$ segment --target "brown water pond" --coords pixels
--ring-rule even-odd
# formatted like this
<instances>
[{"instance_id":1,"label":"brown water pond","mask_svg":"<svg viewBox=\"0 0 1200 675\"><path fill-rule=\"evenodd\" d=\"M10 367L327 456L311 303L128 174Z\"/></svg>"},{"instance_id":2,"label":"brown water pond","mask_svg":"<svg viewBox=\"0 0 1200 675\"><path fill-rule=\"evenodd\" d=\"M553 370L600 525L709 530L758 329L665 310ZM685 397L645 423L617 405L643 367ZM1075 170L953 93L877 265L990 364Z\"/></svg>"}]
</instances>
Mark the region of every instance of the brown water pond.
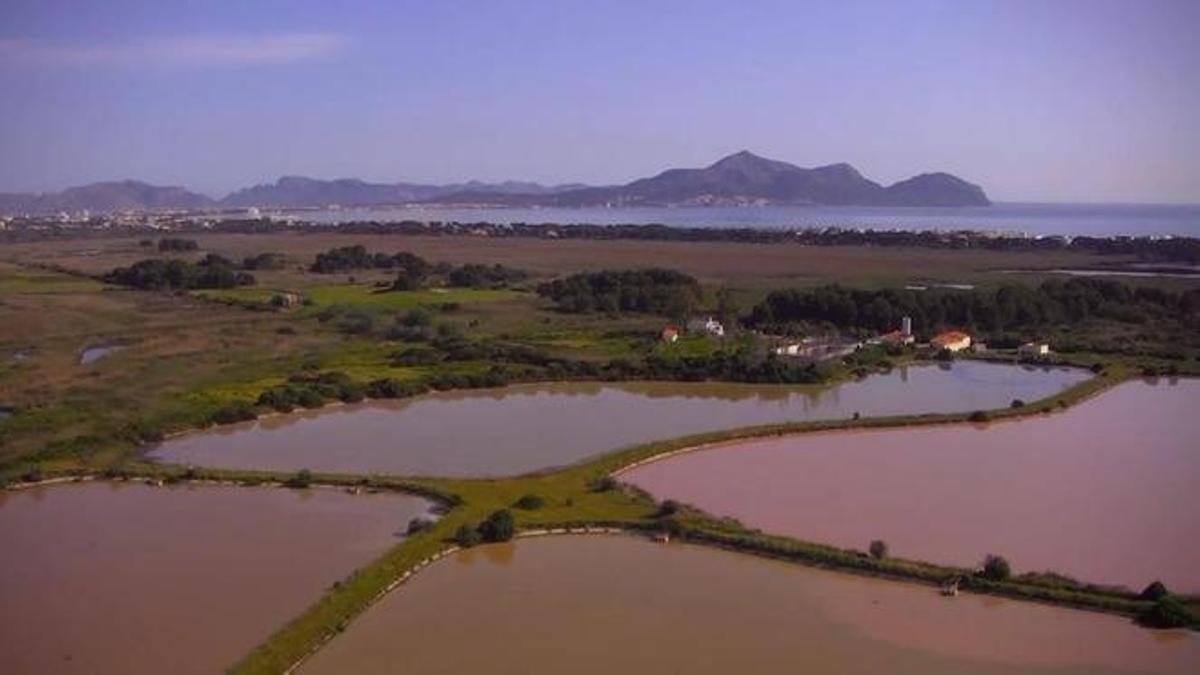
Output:
<instances>
[{"instance_id":1,"label":"brown water pond","mask_svg":"<svg viewBox=\"0 0 1200 675\"><path fill-rule=\"evenodd\" d=\"M1200 505L1200 380L1127 382L1066 412L1022 420L990 424L808 434L717 446L638 467L622 477L661 498L673 498L771 532L863 550L873 538L887 541L893 555L972 566L990 552L1006 556L1019 571L1056 570L1090 582L1123 584L1137 589L1157 578L1176 590L1200 591L1200 538L1195 535Z\"/></svg>"},{"instance_id":2,"label":"brown water pond","mask_svg":"<svg viewBox=\"0 0 1200 675\"><path fill-rule=\"evenodd\" d=\"M0 671L10 674L50 675L57 673L219 673L318 598L327 587L397 543L410 518L427 512L426 500L395 494L351 495L331 489L301 490L204 486L157 488L134 484L84 483L0 493Z\"/></svg>"},{"instance_id":3,"label":"brown water pond","mask_svg":"<svg viewBox=\"0 0 1200 675\"><path fill-rule=\"evenodd\" d=\"M573 463L623 446L706 431L759 424L848 417L854 414L879 415L971 410L1007 406L1015 397L1030 401L1057 393L1089 376L1082 370L1021 367L978 362L962 363L908 367L827 388L794 388L701 383L561 384L510 387L505 389L437 394L407 401L373 402L263 419L172 439L149 453L152 458L168 462L220 467L412 475L473 476L511 475Z\"/></svg>"},{"instance_id":4,"label":"brown water pond","mask_svg":"<svg viewBox=\"0 0 1200 675\"><path fill-rule=\"evenodd\" d=\"M331 673L577 673L823 673L1018 674L1191 673L1200 658L1200 639L1186 632L1154 632L1136 627L1125 618L979 596L940 597L933 588L827 572L729 552L681 545L661 545L630 537L543 537L462 552L427 569L362 616L300 668L307 675Z\"/></svg>"}]
</instances>

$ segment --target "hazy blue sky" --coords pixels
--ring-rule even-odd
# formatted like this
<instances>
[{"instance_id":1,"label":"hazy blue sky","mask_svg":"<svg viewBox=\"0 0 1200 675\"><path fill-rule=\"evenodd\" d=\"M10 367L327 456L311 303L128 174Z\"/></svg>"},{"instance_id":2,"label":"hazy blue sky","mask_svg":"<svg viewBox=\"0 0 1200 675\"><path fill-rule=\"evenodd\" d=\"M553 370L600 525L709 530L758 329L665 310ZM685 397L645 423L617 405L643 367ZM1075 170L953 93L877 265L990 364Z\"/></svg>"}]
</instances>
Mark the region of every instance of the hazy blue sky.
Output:
<instances>
[{"instance_id":1,"label":"hazy blue sky","mask_svg":"<svg viewBox=\"0 0 1200 675\"><path fill-rule=\"evenodd\" d=\"M808 167L847 160L873 179L889 182L923 171L946 170L981 184L999 201L1200 201L1200 0L798 2L709 1L395 2L226 0L209 2L2 0L0 15L0 190L46 190L102 179L131 177L218 193L285 174L438 182L466 179L621 182L674 166L699 166L741 148Z\"/></svg>"}]
</instances>

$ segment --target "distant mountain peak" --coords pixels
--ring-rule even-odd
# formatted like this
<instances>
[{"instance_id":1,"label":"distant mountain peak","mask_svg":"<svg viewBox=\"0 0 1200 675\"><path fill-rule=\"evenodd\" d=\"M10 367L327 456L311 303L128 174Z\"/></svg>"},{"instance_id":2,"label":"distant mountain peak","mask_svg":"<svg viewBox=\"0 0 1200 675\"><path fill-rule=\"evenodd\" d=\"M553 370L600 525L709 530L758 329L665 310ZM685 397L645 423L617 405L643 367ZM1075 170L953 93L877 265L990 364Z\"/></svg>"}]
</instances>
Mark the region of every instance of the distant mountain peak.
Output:
<instances>
[{"instance_id":1,"label":"distant mountain peak","mask_svg":"<svg viewBox=\"0 0 1200 675\"><path fill-rule=\"evenodd\" d=\"M777 204L782 205L981 206L990 204L982 188L945 172L923 173L885 187L864 177L852 165L842 162L809 169L765 157L742 149L702 168L676 168L622 185L596 187L574 184L548 186L515 180L492 184L476 181L445 185L402 183L373 183L354 178L326 180L296 175L282 175L272 182L236 190L218 202L180 187L156 186L130 179L79 186L56 193L0 195L0 207L7 211L30 212L87 209L96 211L147 208L204 208L218 204L229 207L387 206L412 203L483 204L522 206L620 206Z\"/></svg>"}]
</instances>

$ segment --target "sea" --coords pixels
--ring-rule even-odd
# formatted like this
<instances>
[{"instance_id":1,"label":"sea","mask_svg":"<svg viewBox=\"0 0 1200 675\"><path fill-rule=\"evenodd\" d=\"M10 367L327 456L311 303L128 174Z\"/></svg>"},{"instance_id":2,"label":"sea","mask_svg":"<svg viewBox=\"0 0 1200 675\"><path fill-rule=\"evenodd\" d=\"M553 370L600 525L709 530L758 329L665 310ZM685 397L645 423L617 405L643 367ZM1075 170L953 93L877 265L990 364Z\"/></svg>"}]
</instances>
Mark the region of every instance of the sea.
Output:
<instances>
[{"instance_id":1,"label":"sea","mask_svg":"<svg viewBox=\"0 0 1200 675\"><path fill-rule=\"evenodd\" d=\"M986 207L877 207L773 206L562 208L446 207L423 205L381 208L329 208L289 214L299 219L325 223L361 221L486 222L501 224L523 223L594 224L659 224L684 227L749 228L842 228L888 230L970 230L1036 236L1058 235L1071 236L1181 236L1200 237L1200 205L999 203Z\"/></svg>"}]
</instances>

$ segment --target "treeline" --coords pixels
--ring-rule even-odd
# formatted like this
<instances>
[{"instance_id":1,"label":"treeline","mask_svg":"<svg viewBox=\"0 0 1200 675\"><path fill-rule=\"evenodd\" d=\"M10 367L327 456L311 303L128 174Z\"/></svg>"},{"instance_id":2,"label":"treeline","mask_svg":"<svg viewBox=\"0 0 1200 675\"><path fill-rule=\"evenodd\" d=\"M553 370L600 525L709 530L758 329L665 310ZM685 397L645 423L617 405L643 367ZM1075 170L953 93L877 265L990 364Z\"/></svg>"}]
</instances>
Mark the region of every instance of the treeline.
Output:
<instances>
[{"instance_id":1,"label":"treeline","mask_svg":"<svg viewBox=\"0 0 1200 675\"><path fill-rule=\"evenodd\" d=\"M407 251L391 254L369 252L361 244L331 249L318 255L310 270L317 273L329 273L371 269L396 270L396 276L392 285L392 290L416 290L440 281L452 287L481 288L502 288L529 278L528 272L498 264L491 265L467 264L457 267L444 262L435 264Z\"/></svg>"},{"instance_id":2,"label":"treeline","mask_svg":"<svg viewBox=\"0 0 1200 675\"><path fill-rule=\"evenodd\" d=\"M450 271L447 276L447 285L454 287L479 288L502 288L528 279L529 274L523 270L507 267L498 263L490 266L477 264L466 264Z\"/></svg>"},{"instance_id":3,"label":"treeline","mask_svg":"<svg viewBox=\"0 0 1200 675\"><path fill-rule=\"evenodd\" d=\"M1053 235L1036 237L996 234L967 230L950 231L936 230L883 230L840 228L781 228L777 229L686 227L657 224L629 224L607 225L547 223L430 222L410 221L389 222L363 221L337 224L303 223L284 224L256 220L219 222L211 229L233 232L265 232L289 230L326 231L348 234L397 234L569 239L719 242L770 244L798 244L812 246L872 246L1013 251L1074 251L1106 255L1133 256L1145 261L1200 263L1200 239L1192 237L1142 237L1120 236L1103 237L1083 236L1070 237Z\"/></svg>"},{"instance_id":4,"label":"treeline","mask_svg":"<svg viewBox=\"0 0 1200 675\"><path fill-rule=\"evenodd\" d=\"M180 260L147 259L140 261L129 267L116 268L102 277L105 282L147 290L177 290L227 288L255 284L255 278L247 272L237 270L231 261L210 253L206 258L196 263Z\"/></svg>"},{"instance_id":5,"label":"treeline","mask_svg":"<svg viewBox=\"0 0 1200 675\"><path fill-rule=\"evenodd\" d=\"M282 254L271 252L266 252L255 255L243 257L242 268L248 270L267 270L280 269L285 266L285 259Z\"/></svg>"},{"instance_id":6,"label":"treeline","mask_svg":"<svg viewBox=\"0 0 1200 675\"><path fill-rule=\"evenodd\" d=\"M576 274L539 285L537 291L541 296L551 299L559 309L569 312L640 312L680 318L692 312L702 297L701 286L695 278L674 270L654 268L642 270L609 270Z\"/></svg>"},{"instance_id":7,"label":"treeline","mask_svg":"<svg viewBox=\"0 0 1200 675\"><path fill-rule=\"evenodd\" d=\"M157 247L160 252L186 252L198 250L199 246L195 240L179 238L163 238L158 241Z\"/></svg>"},{"instance_id":8,"label":"treeline","mask_svg":"<svg viewBox=\"0 0 1200 675\"><path fill-rule=\"evenodd\" d=\"M753 308L745 323L768 332L787 332L798 324L830 324L844 330L860 329L881 332L898 328L902 316L912 316L915 331L926 334L945 327L959 327L991 332L1013 331L1099 319L1135 323L1157 318L1173 319L1195 327L1200 319L1200 288L1180 292L1151 287L1132 287L1120 282L1088 278L1078 278L1065 281L1051 280L1036 286L1012 284L996 288L965 291L933 289L922 291L893 289L859 290L830 285L809 289L775 290Z\"/></svg>"},{"instance_id":9,"label":"treeline","mask_svg":"<svg viewBox=\"0 0 1200 675\"><path fill-rule=\"evenodd\" d=\"M1192 237L1088 237L998 235L967 230L955 231L904 231L838 228L763 229L745 228L684 227L655 224L600 225L547 223L517 224L401 221L397 222L361 221L346 223L281 222L243 218L223 220L215 224L173 223L172 230L180 232L268 233L294 231L310 233L433 235L574 239L730 242L765 244L797 244L813 246L877 246L1016 251L1075 251L1107 255L1134 256L1144 261L1200 263L1200 239ZM116 224L97 217L86 227L62 224L56 220L39 217L15 218L6 230L0 230L0 241L19 241L69 237L107 236L111 234L135 235L148 231L145 226Z\"/></svg>"}]
</instances>

